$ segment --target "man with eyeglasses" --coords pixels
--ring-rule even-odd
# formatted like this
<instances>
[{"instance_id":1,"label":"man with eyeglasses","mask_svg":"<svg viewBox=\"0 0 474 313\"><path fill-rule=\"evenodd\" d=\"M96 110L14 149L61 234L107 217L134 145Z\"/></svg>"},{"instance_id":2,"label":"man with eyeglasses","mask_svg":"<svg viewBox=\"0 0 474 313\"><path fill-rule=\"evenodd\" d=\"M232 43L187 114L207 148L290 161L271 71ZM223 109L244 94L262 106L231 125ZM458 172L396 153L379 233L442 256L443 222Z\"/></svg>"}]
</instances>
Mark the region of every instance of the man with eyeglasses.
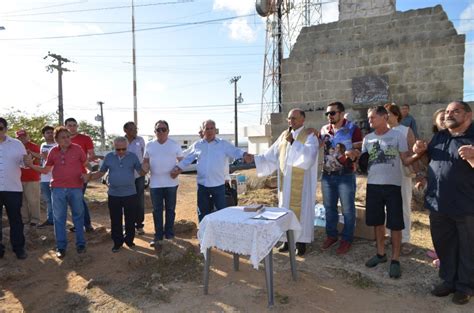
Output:
<instances>
[{"instance_id":1,"label":"man with eyeglasses","mask_svg":"<svg viewBox=\"0 0 474 313\"><path fill-rule=\"evenodd\" d=\"M135 226L137 207L137 190L135 184L135 172L142 176L147 172L142 169L141 162L135 154L128 150L128 139L125 137L118 137L114 139L114 146L115 152L111 152L106 155L103 163L99 171L93 172L88 175L87 180L100 178L108 172L109 173L108 180L109 185L108 194L108 204L111 222L111 236L114 243L111 251L115 253L118 252L124 243L130 248L134 248ZM123 233L123 220L125 217L125 237Z\"/></svg>"},{"instance_id":2,"label":"man with eyeglasses","mask_svg":"<svg viewBox=\"0 0 474 313\"><path fill-rule=\"evenodd\" d=\"M48 154L46 162L44 166L34 165L31 156L26 156L24 159L27 166L43 174L52 173L51 187L54 223L54 229L56 240L56 255L60 260L66 256L67 242L66 224L67 218L67 212L68 204L71 208L72 220L75 228L76 244L76 249L78 254L82 254L86 252L86 242L84 234L84 216L83 195L82 191L87 171L87 159L85 154L80 146L71 142L71 133L63 126L59 126L54 129L54 136L57 146L53 147Z\"/></svg>"},{"instance_id":3,"label":"man with eyeglasses","mask_svg":"<svg viewBox=\"0 0 474 313\"><path fill-rule=\"evenodd\" d=\"M128 141L127 149L136 155L141 163L143 163L144 152L145 148L145 142L142 137L137 135L138 128L134 122L130 121L124 124L123 129L125 133L125 137ZM145 176L139 175L137 171L135 174L135 184L137 195L137 205L135 225L136 231L138 235L143 235L145 204L144 192L145 190Z\"/></svg>"},{"instance_id":4,"label":"man with eyeglasses","mask_svg":"<svg viewBox=\"0 0 474 313\"><path fill-rule=\"evenodd\" d=\"M339 199L342 205L342 212L344 219L344 225L339 246L336 250L336 254L340 255L347 253L350 249L352 244L354 233L356 216L355 203L356 178L355 174L356 166L356 160L359 155L362 144L362 134L360 129L352 122L344 118L345 108L341 102L333 102L328 105L325 114L329 123L321 128L320 136L324 151L324 159L323 172L321 183L326 219L326 233L327 237L320 248L325 251L338 242L339 238L337 227L339 219L338 210L337 206Z\"/></svg>"},{"instance_id":5,"label":"man with eyeglasses","mask_svg":"<svg viewBox=\"0 0 474 313\"><path fill-rule=\"evenodd\" d=\"M24 226L22 220L21 210L22 204L22 197L21 168L23 165L23 158L26 154L26 150L23 144L18 140L7 135L7 130L8 124L6 120L0 117L0 221L3 214L3 207L5 207L10 227L10 240L12 248L18 259L24 259L28 256L25 251L25 238L23 232ZM2 242L3 235L1 221L0 224L0 259L4 257L5 247Z\"/></svg>"},{"instance_id":6,"label":"man with eyeglasses","mask_svg":"<svg viewBox=\"0 0 474 313\"><path fill-rule=\"evenodd\" d=\"M79 145L82 149L86 156L89 161L95 161L97 158L94 151L94 145L91 137L85 134L78 133L78 125L77 120L71 117L65 120L65 126L71 135L71 139L72 143ZM87 183L84 183L83 188L83 196L84 218L84 225L86 232L91 232L95 229L92 227L90 214L88 206L84 196L87 188ZM75 226L69 230L71 231L75 231ZM89 164L87 162L87 168L89 168Z\"/></svg>"},{"instance_id":7,"label":"man with eyeglasses","mask_svg":"<svg viewBox=\"0 0 474 313\"><path fill-rule=\"evenodd\" d=\"M427 180L427 188L425 196L425 205L430 211L430 226L433 244L440 261L439 275L442 281L431 292L434 296L441 297L454 293L452 301L457 304L466 304L474 294L474 251L473 247L474 237L474 126L472 122L473 113L469 105L462 101L453 101L447 107L445 113L445 125L447 129L442 130L435 134L428 145L425 141L417 141L413 149L415 153L420 155L427 153L429 161Z\"/></svg>"},{"instance_id":8,"label":"man with eyeglasses","mask_svg":"<svg viewBox=\"0 0 474 313\"><path fill-rule=\"evenodd\" d=\"M179 183L177 177L171 174L176 165L183 157L183 153L179 144L175 141L168 137L169 133L169 123L164 120L160 120L155 123L155 130L156 140L148 142L145 149L144 167L149 168L151 173L150 180L150 194L153 206L153 216L155 232L154 239L150 242L150 246L160 249L162 238L170 239L174 238L174 231L175 211L177 195L177 191ZM165 214L164 229L163 226L163 210Z\"/></svg>"},{"instance_id":9,"label":"man with eyeglasses","mask_svg":"<svg viewBox=\"0 0 474 313\"><path fill-rule=\"evenodd\" d=\"M172 177L176 177L188 166L195 160L197 160L196 164L198 189L197 200L199 222L208 214L212 213L214 206L218 210L226 207L225 190L225 182L228 164L227 158L231 158L235 159L244 157L245 162L251 162L250 157L247 153L231 144L230 142L216 137L216 123L212 120L207 120L202 123L203 138L192 145L189 154L177 164L171 173ZM213 204L211 204L211 196Z\"/></svg>"},{"instance_id":10,"label":"man with eyeglasses","mask_svg":"<svg viewBox=\"0 0 474 313\"><path fill-rule=\"evenodd\" d=\"M280 182L278 198L279 198L279 207L284 207L293 211L301 224L302 228L301 234L299 238L295 238L298 256L303 256L306 252L306 244L311 243L314 239L314 207L317 179L318 140L312 131L307 130L304 125L305 119L305 113L302 109L294 108L288 114L288 124L289 128L283 132L271 147L263 154L254 156L258 177L271 175L276 169L280 178ZM287 242L279 249L279 252L288 252L289 246ZM282 238L285 242L286 238Z\"/></svg>"}]
</instances>

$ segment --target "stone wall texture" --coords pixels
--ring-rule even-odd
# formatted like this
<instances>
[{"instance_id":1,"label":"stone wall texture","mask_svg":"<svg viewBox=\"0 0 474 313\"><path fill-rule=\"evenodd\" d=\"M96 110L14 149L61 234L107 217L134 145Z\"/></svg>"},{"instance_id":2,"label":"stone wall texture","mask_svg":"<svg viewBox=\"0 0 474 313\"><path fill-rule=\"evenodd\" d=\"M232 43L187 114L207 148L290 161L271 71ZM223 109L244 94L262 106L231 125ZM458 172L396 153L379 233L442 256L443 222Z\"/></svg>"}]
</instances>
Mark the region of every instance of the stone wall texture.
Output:
<instances>
[{"instance_id":1,"label":"stone wall texture","mask_svg":"<svg viewBox=\"0 0 474 313\"><path fill-rule=\"evenodd\" d=\"M400 105L406 103L410 104L413 115L418 119L429 117L430 123L420 122L420 132L427 133L431 126L431 114L437 107L456 99L463 99L463 72L465 45L465 35L459 35L441 6L433 7L373 17L349 19L332 23L303 28L289 57L282 62L282 113L272 115L272 137L276 138L282 129L286 128L286 116L291 109L296 107L315 112L306 120L314 127L320 127L324 121L323 113L317 110L325 110L327 104L334 101L342 101L349 110L356 110L355 118L362 118L370 104L353 106L352 78L370 75L387 75L389 84L389 101Z\"/></svg>"},{"instance_id":2,"label":"stone wall texture","mask_svg":"<svg viewBox=\"0 0 474 313\"><path fill-rule=\"evenodd\" d=\"M386 15L395 13L396 9L396 0L339 0L339 20L353 19L358 18L365 18L369 17Z\"/></svg>"}]
</instances>

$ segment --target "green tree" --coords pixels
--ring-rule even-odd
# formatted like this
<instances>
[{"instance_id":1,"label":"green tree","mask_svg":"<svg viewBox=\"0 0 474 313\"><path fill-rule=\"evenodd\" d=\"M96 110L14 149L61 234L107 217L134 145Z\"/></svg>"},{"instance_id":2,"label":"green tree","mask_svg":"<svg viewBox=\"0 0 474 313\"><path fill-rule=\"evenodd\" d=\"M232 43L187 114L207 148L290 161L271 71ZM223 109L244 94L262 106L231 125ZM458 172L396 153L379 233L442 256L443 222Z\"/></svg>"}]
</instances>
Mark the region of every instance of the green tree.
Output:
<instances>
[{"instance_id":1,"label":"green tree","mask_svg":"<svg viewBox=\"0 0 474 313\"><path fill-rule=\"evenodd\" d=\"M42 128L47 125L56 126L56 116L53 114L44 114L29 116L24 112L18 111L11 112L3 115L2 117L6 119L8 124L8 135L14 138L16 137L15 132L21 129L26 130L32 142L39 144L43 141L43 137L41 131Z\"/></svg>"},{"instance_id":2,"label":"green tree","mask_svg":"<svg viewBox=\"0 0 474 313\"><path fill-rule=\"evenodd\" d=\"M92 139L96 148L96 151L100 149L101 147L101 127L93 124L86 121L79 121L78 128L80 132L89 135ZM112 136L105 134L105 143L106 145L105 150L107 150L111 149L113 138L116 136Z\"/></svg>"}]
</instances>

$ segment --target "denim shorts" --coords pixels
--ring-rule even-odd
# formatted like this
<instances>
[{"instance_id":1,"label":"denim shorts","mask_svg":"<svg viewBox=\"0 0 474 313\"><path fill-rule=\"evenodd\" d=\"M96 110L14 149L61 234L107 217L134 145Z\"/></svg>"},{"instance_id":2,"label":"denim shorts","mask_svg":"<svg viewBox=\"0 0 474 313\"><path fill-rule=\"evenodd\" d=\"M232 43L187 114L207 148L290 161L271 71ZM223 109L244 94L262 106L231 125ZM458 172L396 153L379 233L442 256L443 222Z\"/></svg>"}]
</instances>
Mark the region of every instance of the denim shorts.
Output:
<instances>
[{"instance_id":1,"label":"denim shorts","mask_svg":"<svg viewBox=\"0 0 474 313\"><path fill-rule=\"evenodd\" d=\"M385 224L385 217L386 219L386 226L388 229L397 231L405 229L403 217L403 205L400 186L392 185L381 185L367 184L366 201L366 224L369 226L379 226Z\"/></svg>"}]
</instances>

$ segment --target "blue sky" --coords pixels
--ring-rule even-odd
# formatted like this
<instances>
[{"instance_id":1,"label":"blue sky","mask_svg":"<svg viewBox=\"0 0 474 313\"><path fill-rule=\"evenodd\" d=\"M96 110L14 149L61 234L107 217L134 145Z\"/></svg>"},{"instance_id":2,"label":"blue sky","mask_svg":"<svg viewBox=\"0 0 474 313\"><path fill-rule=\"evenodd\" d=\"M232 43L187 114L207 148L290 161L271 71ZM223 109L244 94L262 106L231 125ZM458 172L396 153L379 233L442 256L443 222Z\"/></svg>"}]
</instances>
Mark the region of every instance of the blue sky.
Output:
<instances>
[{"instance_id":1,"label":"blue sky","mask_svg":"<svg viewBox=\"0 0 474 313\"><path fill-rule=\"evenodd\" d=\"M136 29L155 28L136 32L139 123L140 134L152 134L154 121L161 119L168 119L172 134L196 133L201 121L208 118L215 119L222 133L233 133L233 86L228 82L234 75L242 76L237 86L245 101L239 105L239 128L259 122L265 35L264 21L255 12L253 0L135 0ZM65 118L70 116L96 123L93 118L100 112L96 101L103 101L106 131L110 134L120 133L123 123L133 118L132 74L131 55L132 33L105 34L131 30L131 8L110 8L131 5L130 0L42 0L0 1L0 26L7 28L0 31L0 87L0 114L14 108L29 113L54 113L57 109L57 74L47 73L44 67L51 62L42 58L50 51L72 60L65 66L72 71L63 74ZM458 30L466 34L465 77L465 100L474 100L474 2L458 0L432 1L399 1L396 9L402 11L442 4ZM337 20L337 2L329 0L323 6L323 20L327 22ZM218 19L246 16L224 21ZM182 24L209 21L204 24ZM85 34L96 34L96 36L80 37Z\"/></svg>"}]
</instances>

